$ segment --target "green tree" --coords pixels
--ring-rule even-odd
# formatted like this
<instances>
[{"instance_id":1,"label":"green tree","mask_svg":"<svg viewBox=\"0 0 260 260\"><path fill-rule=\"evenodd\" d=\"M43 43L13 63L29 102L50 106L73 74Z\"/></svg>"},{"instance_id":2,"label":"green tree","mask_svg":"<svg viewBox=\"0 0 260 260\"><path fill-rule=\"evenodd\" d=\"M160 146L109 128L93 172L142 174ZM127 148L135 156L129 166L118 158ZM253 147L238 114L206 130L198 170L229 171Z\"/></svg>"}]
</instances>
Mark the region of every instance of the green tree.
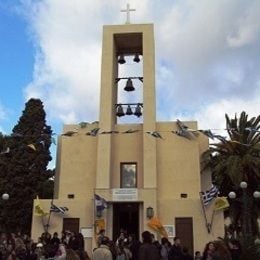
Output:
<instances>
[{"instance_id":1,"label":"green tree","mask_svg":"<svg viewBox=\"0 0 260 260\"><path fill-rule=\"evenodd\" d=\"M52 175L52 171L47 170L47 166L51 158L49 149L51 144L51 138L52 132L51 127L46 124L45 113L42 102L38 99L30 99L26 104L23 112L16 126L14 127L10 136L5 138L2 151L10 151L1 154L0 163L0 191L7 192L10 196L9 200L5 202L1 201L0 214L0 219L4 224L6 229L10 231L19 231L30 233L33 202L33 200L37 195L41 198L47 198L52 196L49 188L47 189L49 194L46 194L46 190L43 185L51 185L49 179Z\"/></svg>"},{"instance_id":2,"label":"green tree","mask_svg":"<svg viewBox=\"0 0 260 260\"><path fill-rule=\"evenodd\" d=\"M227 139L220 136L217 137L218 142L211 145L208 151L203 154L204 169L211 169L213 182L217 185L222 196L227 196L230 191L235 191L237 195L237 199L229 202L231 203L230 211L234 219L233 220L235 224L242 221L241 218L243 208L242 197L242 191L239 187L240 181L245 181L249 184L246 192L251 199L252 195L255 190L259 190L260 186L260 115L249 119L246 113L242 112L239 118L230 119L228 115L226 115L226 126L228 135ZM256 217L259 206L259 202L251 200L250 210L253 216L252 223L256 231Z\"/></svg>"}]
</instances>

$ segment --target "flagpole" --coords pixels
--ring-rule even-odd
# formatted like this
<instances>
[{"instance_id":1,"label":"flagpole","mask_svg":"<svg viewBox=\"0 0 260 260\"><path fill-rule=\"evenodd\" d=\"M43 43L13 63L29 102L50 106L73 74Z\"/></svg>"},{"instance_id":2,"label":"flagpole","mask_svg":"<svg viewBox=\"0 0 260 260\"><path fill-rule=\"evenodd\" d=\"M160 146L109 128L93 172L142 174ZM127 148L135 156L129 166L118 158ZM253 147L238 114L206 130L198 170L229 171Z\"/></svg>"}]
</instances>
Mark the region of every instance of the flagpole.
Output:
<instances>
[{"instance_id":1,"label":"flagpole","mask_svg":"<svg viewBox=\"0 0 260 260\"><path fill-rule=\"evenodd\" d=\"M52 210L51 212L51 207L50 205L48 220L46 226L46 233L48 233L49 226ZM51 205L53 204L54 196L54 194L52 194Z\"/></svg>"},{"instance_id":2,"label":"flagpole","mask_svg":"<svg viewBox=\"0 0 260 260\"><path fill-rule=\"evenodd\" d=\"M210 233L211 229L211 224L207 222L209 221L207 219L205 207L202 199L202 195L201 197L202 193L200 192L199 191L200 201L202 206L203 214L205 222L205 223L208 233Z\"/></svg>"}]
</instances>

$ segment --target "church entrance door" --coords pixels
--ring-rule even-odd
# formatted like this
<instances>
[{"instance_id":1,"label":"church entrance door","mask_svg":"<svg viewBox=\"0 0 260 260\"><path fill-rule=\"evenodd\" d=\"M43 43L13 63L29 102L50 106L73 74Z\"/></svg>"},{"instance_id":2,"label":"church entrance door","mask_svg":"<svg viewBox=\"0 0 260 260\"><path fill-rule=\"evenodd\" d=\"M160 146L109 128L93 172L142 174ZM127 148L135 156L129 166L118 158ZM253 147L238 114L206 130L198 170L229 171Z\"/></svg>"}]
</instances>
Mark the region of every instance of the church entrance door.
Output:
<instances>
[{"instance_id":1,"label":"church entrance door","mask_svg":"<svg viewBox=\"0 0 260 260\"><path fill-rule=\"evenodd\" d=\"M120 233L120 230L124 230L129 234L135 234L137 238L138 236L139 238L139 209L140 203L113 203L113 239L115 242Z\"/></svg>"}]
</instances>

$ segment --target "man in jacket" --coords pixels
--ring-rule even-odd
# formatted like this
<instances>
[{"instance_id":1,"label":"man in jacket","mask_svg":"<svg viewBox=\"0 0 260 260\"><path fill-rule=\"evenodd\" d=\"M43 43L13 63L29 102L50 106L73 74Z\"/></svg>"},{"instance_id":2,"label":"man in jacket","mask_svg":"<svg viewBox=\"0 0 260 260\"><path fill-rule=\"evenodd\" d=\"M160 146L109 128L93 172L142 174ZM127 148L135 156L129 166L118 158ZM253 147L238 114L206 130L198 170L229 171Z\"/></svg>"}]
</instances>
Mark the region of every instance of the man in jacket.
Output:
<instances>
[{"instance_id":1,"label":"man in jacket","mask_svg":"<svg viewBox=\"0 0 260 260\"><path fill-rule=\"evenodd\" d=\"M143 244L140 246L139 251L139 259L142 260L160 260L160 255L158 250L156 246L152 244L152 237L150 232L148 231L144 231L142 234Z\"/></svg>"},{"instance_id":2,"label":"man in jacket","mask_svg":"<svg viewBox=\"0 0 260 260\"><path fill-rule=\"evenodd\" d=\"M96 248L93 253L93 260L112 260L112 254L110 250L108 244L109 246L109 238L105 236L104 236L100 242L102 242L101 243L100 247Z\"/></svg>"}]
</instances>

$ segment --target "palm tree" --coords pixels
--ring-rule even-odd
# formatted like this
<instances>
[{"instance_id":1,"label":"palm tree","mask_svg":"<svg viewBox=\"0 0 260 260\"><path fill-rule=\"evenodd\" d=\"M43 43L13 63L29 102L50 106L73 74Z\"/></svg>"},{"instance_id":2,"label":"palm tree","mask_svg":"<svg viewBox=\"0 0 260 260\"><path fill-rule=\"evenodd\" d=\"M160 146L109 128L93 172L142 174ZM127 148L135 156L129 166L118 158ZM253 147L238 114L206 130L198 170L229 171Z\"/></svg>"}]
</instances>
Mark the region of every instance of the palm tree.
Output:
<instances>
[{"instance_id":1,"label":"palm tree","mask_svg":"<svg viewBox=\"0 0 260 260\"><path fill-rule=\"evenodd\" d=\"M260 190L260 116L248 119L248 115L244 112L242 112L239 118L230 119L228 115L226 115L226 129L229 137L227 139L221 136L216 136L218 142L210 145L210 147L203 155L202 161L203 165L202 169L211 169L213 182L217 185L222 196L227 196L229 192L234 190L237 195L237 199L229 202L231 203L230 212L233 217L233 221L235 224L239 222L241 223L241 214L243 209L242 196L242 191L239 187L240 182L245 181L249 184L246 192L251 199L250 201L252 205L250 205L251 214L256 215L258 210L260 207L260 203L253 201L252 193L256 190ZM256 226L256 221L252 221L253 228Z\"/></svg>"}]
</instances>

